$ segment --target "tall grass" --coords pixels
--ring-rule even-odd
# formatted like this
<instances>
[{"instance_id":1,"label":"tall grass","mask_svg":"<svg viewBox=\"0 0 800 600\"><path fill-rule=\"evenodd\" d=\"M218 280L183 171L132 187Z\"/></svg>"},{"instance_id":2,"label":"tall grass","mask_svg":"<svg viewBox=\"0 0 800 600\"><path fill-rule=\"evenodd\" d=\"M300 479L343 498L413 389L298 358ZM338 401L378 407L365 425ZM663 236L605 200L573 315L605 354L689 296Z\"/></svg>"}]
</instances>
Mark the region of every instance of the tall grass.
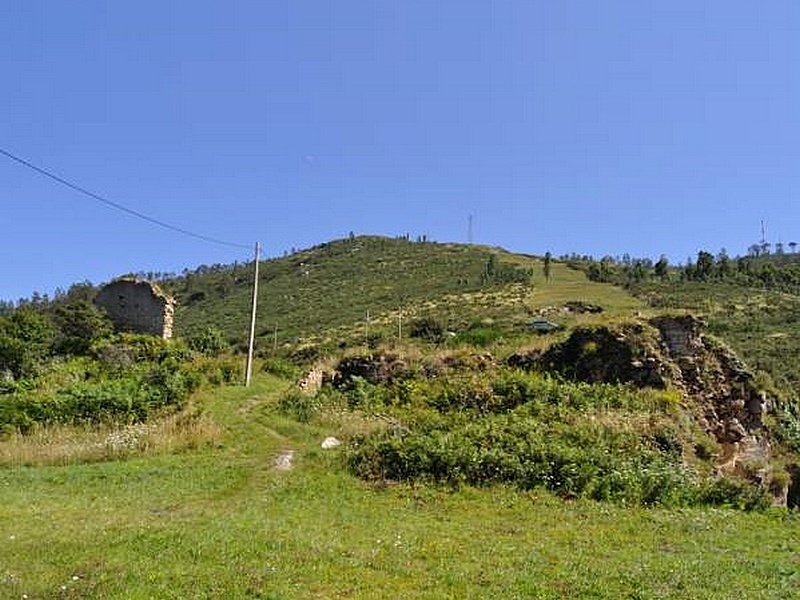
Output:
<instances>
[{"instance_id":1,"label":"tall grass","mask_svg":"<svg viewBox=\"0 0 800 600\"><path fill-rule=\"evenodd\" d=\"M112 424L86 425L35 425L25 434L15 431L0 437L0 467L27 466L63 465L124 459L142 455L179 452L218 444L222 436L222 429L207 416L181 412L146 422L126 425Z\"/></svg>"}]
</instances>

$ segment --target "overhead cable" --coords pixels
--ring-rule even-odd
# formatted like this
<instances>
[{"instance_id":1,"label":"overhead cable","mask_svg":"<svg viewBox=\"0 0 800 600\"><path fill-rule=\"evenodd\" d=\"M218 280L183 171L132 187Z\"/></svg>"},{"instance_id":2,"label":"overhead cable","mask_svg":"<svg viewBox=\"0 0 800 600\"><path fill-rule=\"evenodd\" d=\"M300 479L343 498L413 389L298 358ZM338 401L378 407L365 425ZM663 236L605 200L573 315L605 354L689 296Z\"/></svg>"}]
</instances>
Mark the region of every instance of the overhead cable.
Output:
<instances>
[{"instance_id":1,"label":"overhead cable","mask_svg":"<svg viewBox=\"0 0 800 600\"><path fill-rule=\"evenodd\" d=\"M168 223L127 207L86 189L28 161L0 148L0 153L10 159L73 190L90 197L108 206L140 219L178 233L208 242L231 247L251 250L251 246L219 239L191 231Z\"/></svg>"}]
</instances>

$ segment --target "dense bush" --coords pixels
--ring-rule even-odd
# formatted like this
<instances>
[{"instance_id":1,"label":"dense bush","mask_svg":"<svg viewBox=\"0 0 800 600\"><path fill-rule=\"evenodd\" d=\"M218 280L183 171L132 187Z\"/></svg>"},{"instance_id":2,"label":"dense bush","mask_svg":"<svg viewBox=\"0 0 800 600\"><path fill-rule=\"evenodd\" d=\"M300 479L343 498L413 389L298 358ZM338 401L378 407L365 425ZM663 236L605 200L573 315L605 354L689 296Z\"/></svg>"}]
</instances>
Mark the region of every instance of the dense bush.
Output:
<instances>
[{"instance_id":1,"label":"dense bush","mask_svg":"<svg viewBox=\"0 0 800 600\"><path fill-rule=\"evenodd\" d=\"M619 385L570 383L542 375L507 369L489 374L459 373L433 380L405 380L389 386L372 385L363 380L340 394L348 407L382 414L389 410L399 424L352 440L347 456L347 465L357 476L374 480L415 480L476 485L509 483L525 489L545 488L565 497L580 497L643 505L725 504L749 509L762 507L767 497L763 490L744 481L723 479L709 484L685 466L680 433L667 417L678 409L675 394L651 390L638 390ZM306 420L326 401L325 393L304 402ZM626 419L638 419L638 427L626 427Z\"/></svg>"},{"instance_id":2,"label":"dense bush","mask_svg":"<svg viewBox=\"0 0 800 600\"><path fill-rule=\"evenodd\" d=\"M414 479L481 485L492 483L512 483L524 489L543 487L566 497L583 496L599 500L612 500L625 503L671 505L684 504L690 501L694 492L693 479L680 460L661 452L638 435L591 423L545 425L539 420L523 414L511 413L464 422L459 427L439 428L416 428L411 432L401 433L385 431L360 440L353 446L349 455L349 465L357 475L373 479L406 480Z\"/></svg>"},{"instance_id":3,"label":"dense bush","mask_svg":"<svg viewBox=\"0 0 800 600\"><path fill-rule=\"evenodd\" d=\"M51 354L55 331L49 319L44 315L32 309L24 308L15 311L8 316L0 318L0 375L7 371L16 379L32 376L44 361Z\"/></svg>"},{"instance_id":4,"label":"dense bush","mask_svg":"<svg viewBox=\"0 0 800 600\"><path fill-rule=\"evenodd\" d=\"M203 380L207 380L210 384L215 385L231 384L242 380L244 373L244 364L242 360L236 357L219 357L195 362Z\"/></svg>"},{"instance_id":5,"label":"dense bush","mask_svg":"<svg viewBox=\"0 0 800 600\"><path fill-rule=\"evenodd\" d=\"M204 381L224 383L232 380L238 369L224 361L196 358L185 345L147 336L127 334L106 339L94 346L95 358L77 358L54 363L36 379L5 385L0 392L0 428L25 431L35 423L122 422L141 422L156 412L178 410L184 406L190 395Z\"/></svg>"},{"instance_id":6,"label":"dense bush","mask_svg":"<svg viewBox=\"0 0 800 600\"><path fill-rule=\"evenodd\" d=\"M57 331L54 349L55 354L70 355L85 355L96 341L111 335L113 328L110 320L106 314L90 302L86 300L72 300L58 304L52 310L52 318Z\"/></svg>"},{"instance_id":7,"label":"dense bush","mask_svg":"<svg viewBox=\"0 0 800 600\"><path fill-rule=\"evenodd\" d=\"M432 342L437 343L444 339L445 331L444 325L432 317L424 317L413 320L410 325L409 333L410 337L422 339Z\"/></svg>"},{"instance_id":8,"label":"dense bush","mask_svg":"<svg viewBox=\"0 0 800 600\"><path fill-rule=\"evenodd\" d=\"M495 324L477 322L471 324L466 330L458 333L455 340L456 342L466 344L477 347L485 347L501 339L504 334L503 330Z\"/></svg>"},{"instance_id":9,"label":"dense bush","mask_svg":"<svg viewBox=\"0 0 800 600\"><path fill-rule=\"evenodd\" d=\"M318 412L322 405L321 399L317 396L294 390L283 394L279 399L278 404L278 409L283 413L303 423L309 422Z\"/></svg>"},{"instance_id":10,"label":"dense bush","mask_svg":"<svg viewBox=\"0 0 800 600\"><path fill-rule=\"evenodd\" d=\"M432 408L442 413L462 412L482 414L507 412L523 405L527 413L541 418L557 416L580 410L671 411L677 406L678 396L674 393L609 384L591 384L567 381L545 374L529 373L509 368L502 368L489 374L478 370L458 371L430 379L399 379L387 385L375 385L362 378L355 378L356 384L347 393L349 407L379 411L389 407L410 406Z\"/></svg>"},{"instance_id":11,"label":"dense bush","mask_svg":"<svg viewBox=\"0 0 800 600\"><path fill-rule=\"evenodd\" d=\"M188 344L191 349L213 356L218 355L230 347L222 331L215 327L207 327L202 331L193 335L188 338Z\"/></svg>"},{"instance_id":12,"label":"dense bush","mask_svg":"<svg viewBox=\"0 0 800 600\"><path fill-rule=\"evenodd\" d=\"M270 358L265 360L263 364L262 370L273 375L287 379L298 379L302 372L300 367L288 360L275 357L277 358Z\"/></svg>"}]
</instances>

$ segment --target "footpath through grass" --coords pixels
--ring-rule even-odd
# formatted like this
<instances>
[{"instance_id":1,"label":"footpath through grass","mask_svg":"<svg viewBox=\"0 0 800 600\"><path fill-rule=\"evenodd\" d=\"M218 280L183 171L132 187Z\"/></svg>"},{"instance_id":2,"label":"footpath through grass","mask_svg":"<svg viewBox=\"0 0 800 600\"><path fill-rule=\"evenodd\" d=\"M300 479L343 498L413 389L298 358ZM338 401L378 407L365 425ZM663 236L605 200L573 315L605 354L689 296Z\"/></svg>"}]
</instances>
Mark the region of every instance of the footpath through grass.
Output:
<instances>
[{"instance_id":1,"label":"footpath through grass","mask_svg":"<svg viewBox=\"0 0 800 600\"><path fill-rule=\"evenodd\" d=\"M339 450L321 450L322 438L340 433L333 419L328 427L303 425L279 415L273 408L284 382L263 378L250 390L230 387L217 390L208 401L209 412L226 431L222 444L190 453L144 457L126 461L54 467L17 467L0 469L0 598L735 598L790 598L800 593L800 518L785 512L752 513L704 509L672 511L631 508L583 501L563 502L548 494L500 487L454 491L409 485L372 488L341 470ZM287 472L274 469L275 456L285 450L295 450L295 467Z\"/></svg>"}]
</instances>

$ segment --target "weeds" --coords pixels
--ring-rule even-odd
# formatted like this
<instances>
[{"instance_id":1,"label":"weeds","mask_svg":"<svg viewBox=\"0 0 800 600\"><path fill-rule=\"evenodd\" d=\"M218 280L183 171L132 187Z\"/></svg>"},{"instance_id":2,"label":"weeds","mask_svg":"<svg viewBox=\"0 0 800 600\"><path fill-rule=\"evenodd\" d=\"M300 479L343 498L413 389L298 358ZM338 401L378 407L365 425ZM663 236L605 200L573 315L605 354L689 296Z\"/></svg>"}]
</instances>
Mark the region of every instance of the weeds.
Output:
<instances>
[{"instance_id":1,"label":"weeds","mask_svg":"<svg viewBox=\"0 0 800 600\"><path fill-rule=\"evenodd\" d=\"M34 425L27 433L13 432L6 434L0 441L0 466L36 465L59 465L116 460L146 454L157 454L188 450L216 444L221 440L222 429L206 416L183 412L151 420L147 423L120 425L103 424L92 427L69 425Z\"/></svg>"},{"instance_id":2,"label":"weeds","mask_svg":"<svg viewBox=\"0 0 800 600\"><path fill-rule=\"evenodd\" d=\"M741 480L708 481L684 463L684 438L692 434L681 430L672 419L679 409L674 392L634 389L620 385L575 383L507 368L484 372L455 372L432 379L405 380L386 385L373 385L359 378L342 394L348 409L363 410L370 414L385 412L400 421L402 427L388 427L352 438L346 462L355 475L373 481L416 481L476 485L512 484L524 490L542 488L567 498L581 497L627 504L681 506L700 504L728 505L748 509L763 508L769 500L765 490Z\"/></svg>"}]
</instances>

